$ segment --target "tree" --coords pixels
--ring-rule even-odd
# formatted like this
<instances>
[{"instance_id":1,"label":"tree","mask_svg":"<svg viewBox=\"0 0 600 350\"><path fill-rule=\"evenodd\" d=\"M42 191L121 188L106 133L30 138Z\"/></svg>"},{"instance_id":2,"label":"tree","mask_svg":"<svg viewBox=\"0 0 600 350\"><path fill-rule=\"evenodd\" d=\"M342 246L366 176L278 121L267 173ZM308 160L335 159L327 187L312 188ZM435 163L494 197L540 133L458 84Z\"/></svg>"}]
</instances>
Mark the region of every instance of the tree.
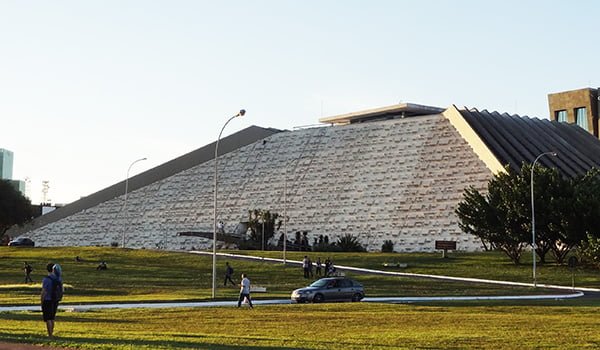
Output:
<instances>
[{"instance_id":1,"label":"tree","mask_svg":"<svg viewBox=\"0 0 600 350\"><path fill-rule=\"evenodd\" d=\"M363 252L367 250L363 247L358 238L350 234L346 234L338 238L336 245L342 252Z\"/></svg>"},{"instance_id":2,"label":"tree","mask_svg":"<svg viewBox=\"0 0 600 350\"><path fill-rule=\"evenodd\" d=\"M263 242L263 227L264 229L264 243L268 242L274 235L275 231L279 229L282 223L281 219L278 222L279 214L269 212L271 211L260 209L248 210L249 216L248 227L251 231L250 238L258 245Z\"/></svg>"},{"instance_id":3,"label":"tree","mask_svg":"<svg viewBox=\"0 0 600 350\"><path fill-rule=\"evenodd\" d=\"M523 250L527 246L528 228L528 222L524 207L527 197L523 199L524 186L517 174L507 169L507 173L498 173L488 184L488 192L484 195L472 186L466 189L463 195L463 200L459 204L456 211L460 221L459 226L464 232L472 234L480 238L484 244L503 251L515 264L519 263Z\"/></svg>"},{"instance_id":4,"label":"tree","mask_svg":"<svg viewBox=\"0 0 600 350\"><path fill-rule=\"evenodd\" d=\"M594 235L600 224L600 170L592 169L584 176L568 179L562 176L557 169L550 169L539 166L533 169L534 185L535 228L536 253L542 264L550 251L558 263L563 263L569 252L590 234ZM489 181L487 194L484 195L472 187L466 189L456 211L461 229L482 239L483 244L504 251L514 262L518 263L524 247L531 244L532 221L531 200L531 165L524 164L519 173L506 169L506 173L497 174Z\"/></svg>"},{"instance_id":5,"label":"tree","mask_svg":"<svg viewBox=\"0 0 600 350\"><path fill-rule=\"evenodd\" d=\"M19 191L15 189L9 181L5 180L0 180L0 238L2 238L8 229L15 225L22 226L32 219L33 213L30 200L23 196Z\"/></svg>"}]
</instances>

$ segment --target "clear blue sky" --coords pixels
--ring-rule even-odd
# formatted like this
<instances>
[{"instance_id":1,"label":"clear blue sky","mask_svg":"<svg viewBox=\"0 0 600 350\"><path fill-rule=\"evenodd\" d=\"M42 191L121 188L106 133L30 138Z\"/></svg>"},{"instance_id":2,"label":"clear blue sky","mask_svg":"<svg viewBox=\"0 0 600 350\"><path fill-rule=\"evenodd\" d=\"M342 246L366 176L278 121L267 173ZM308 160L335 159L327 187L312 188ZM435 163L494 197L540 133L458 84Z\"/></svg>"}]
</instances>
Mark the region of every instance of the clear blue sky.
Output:
<instances>
[{"instance_id":1,"label":"clear blue sky","mask_svg":"<svg viewBox=\"0 0 600 350\"><path fill-rule=\"evenodd\" d=\"M0 147L14 151L14 179L30 178L33 202L41 200L41 181L50 180L49 198L54 202L67 203L123 180L132 161L145 156L149 160L136 164L129 175L134 175L214 141L226 119L244 107L248 115L227 125L225 136L251 125L285 129L316 123L319 117L407 102L446 107L451 104L547 118L547 93L600 85L597 69L600 53L598 46L600 1L326 1L250 1L129 1L125 0L71 1L44 1L0 0L0 103L1 131Z\"/></svg>"}]
</instances>

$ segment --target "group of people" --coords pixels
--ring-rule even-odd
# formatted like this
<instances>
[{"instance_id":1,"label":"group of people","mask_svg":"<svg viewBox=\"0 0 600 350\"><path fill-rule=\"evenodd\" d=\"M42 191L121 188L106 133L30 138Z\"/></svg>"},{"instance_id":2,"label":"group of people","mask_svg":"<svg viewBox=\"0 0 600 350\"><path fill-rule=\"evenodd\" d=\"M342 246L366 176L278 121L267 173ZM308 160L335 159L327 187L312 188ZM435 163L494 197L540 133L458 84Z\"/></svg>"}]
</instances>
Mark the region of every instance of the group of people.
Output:
<instances>
[{"instance_id":1,"label":"group of people","mask_svg":"<svg viewBox=\"0 0 600 350\"><path fill-rule=\"evenodd\" d=\"M329 258L326 259L323 265L319 256L314 264L311 260L309 256L304 256L302 263L303 274L304 278L313 278L313 276L321 277L322 276L327 277L335 274L335 268L331 259ZM313 266L315 268L315 272L313 275Z\"/></svg>"}]
</instances>

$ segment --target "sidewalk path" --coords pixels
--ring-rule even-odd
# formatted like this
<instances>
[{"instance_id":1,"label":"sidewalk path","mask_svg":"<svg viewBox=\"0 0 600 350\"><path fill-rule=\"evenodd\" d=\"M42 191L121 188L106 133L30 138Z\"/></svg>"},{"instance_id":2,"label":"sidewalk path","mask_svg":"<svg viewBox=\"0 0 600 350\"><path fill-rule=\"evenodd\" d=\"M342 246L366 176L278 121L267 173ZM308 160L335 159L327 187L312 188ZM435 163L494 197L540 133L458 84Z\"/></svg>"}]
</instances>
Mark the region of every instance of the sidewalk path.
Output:
<instances>
[{"instance_id":1,"label":"sidewalk path","mask_svg":"<svg viewBox=\"0 0 600 350\"><path fill-rule=\"evenodd\" d=\"M480 283L495 284L513 286L530 287L574 291L579 291L596 293L600 293L600 288L585 288L557 285L543 284L539 284L506 281L472 278L447 276L441 275L421 274L400 272L369 269L335 264L336 269L341 270L365 273L406 277L426 278L433 279L454 281ZM218 256L229 257L237 259L257 260L278 263L284 263L283 259L261 257L235 254L225 253L217 253ZM189 251L193 254L206 255L212 255L212 252L200 251ZM296 265L301 265L302 261L297 261L286 259L286 263Z\"/></svg>"}]
</instances>

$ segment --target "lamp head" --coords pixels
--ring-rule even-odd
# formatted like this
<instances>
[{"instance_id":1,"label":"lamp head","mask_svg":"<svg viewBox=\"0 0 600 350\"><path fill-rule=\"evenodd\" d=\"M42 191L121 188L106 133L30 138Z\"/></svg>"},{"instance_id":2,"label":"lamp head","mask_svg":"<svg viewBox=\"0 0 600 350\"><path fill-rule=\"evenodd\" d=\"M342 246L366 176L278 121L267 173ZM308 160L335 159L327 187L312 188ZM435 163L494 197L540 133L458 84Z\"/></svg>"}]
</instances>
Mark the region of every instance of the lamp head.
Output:
<instances>
[{"instance_id":1,"label":"lamp head","mask_svg":"<svg viewBox=\"0 0 600 350\"><path fill-rule=\"evenodd\" d=\"M238 116L244 116L246 112L245 109L241 109L237 115L236 114L236 118Z\"/></svg>"},{"instance_id":2,"label":"lamp head","mask_svg":"<svg viewBox=\"0 0 600 350\"><path fill-rule=\"evenodd\" d=\"M558 153L556 152L552 152L551 155L557 157L558 155Z\"/></svg>"}]
</instances>

